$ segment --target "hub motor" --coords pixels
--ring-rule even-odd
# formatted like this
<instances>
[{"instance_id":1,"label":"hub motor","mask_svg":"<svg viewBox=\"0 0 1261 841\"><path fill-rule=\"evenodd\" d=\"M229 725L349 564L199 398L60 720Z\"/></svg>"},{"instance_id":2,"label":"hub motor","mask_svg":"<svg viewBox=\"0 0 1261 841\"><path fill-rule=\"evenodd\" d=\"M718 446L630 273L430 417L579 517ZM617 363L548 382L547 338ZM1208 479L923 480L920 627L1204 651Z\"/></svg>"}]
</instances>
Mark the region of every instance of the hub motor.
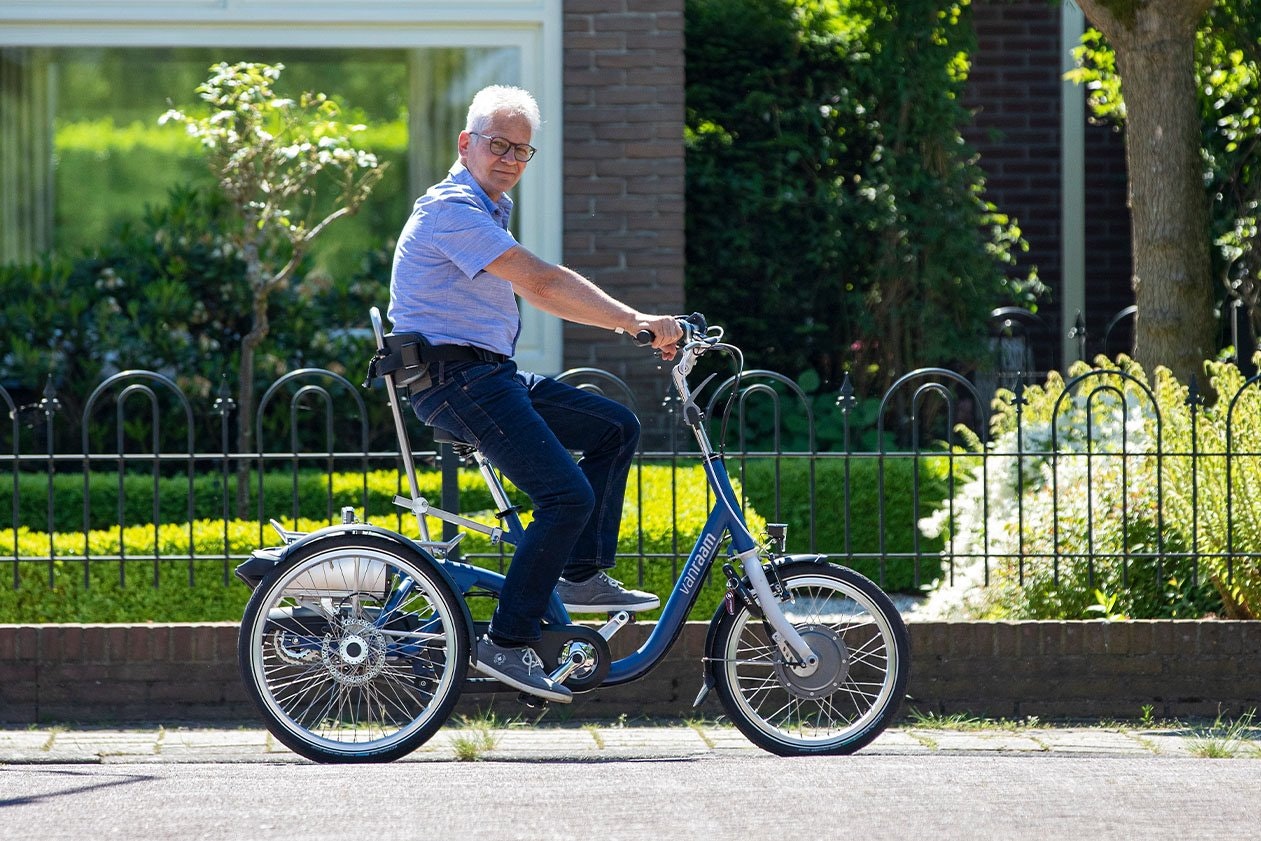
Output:
<instances>
[{"instance_id":1,"label":"hub motor","mask_svg":"<svg viewBox=\"0 0 1261 841\"><path fill-rule=\"evenodd\" d=\"M792 695L806 699L819 699L835 693L847 680L851 663L850 654L839 633L834 629L824 625L810 624L797 627L798 632L819 658L814 665L793 666L779 659L774 666L782 686Z\"/></svg>"}]
</instances>

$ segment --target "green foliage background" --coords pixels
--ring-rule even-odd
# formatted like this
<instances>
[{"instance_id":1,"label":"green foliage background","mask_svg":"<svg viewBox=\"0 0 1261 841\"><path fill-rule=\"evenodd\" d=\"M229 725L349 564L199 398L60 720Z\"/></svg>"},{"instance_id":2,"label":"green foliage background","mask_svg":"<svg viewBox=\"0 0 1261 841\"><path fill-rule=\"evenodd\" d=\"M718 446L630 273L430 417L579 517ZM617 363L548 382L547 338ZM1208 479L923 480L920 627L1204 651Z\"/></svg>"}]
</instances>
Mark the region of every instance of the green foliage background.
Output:
<instances>
[{"instance_id":1,"label":"green foliage background","mask_svg":"<svg viewBox=\"0 0 1261 841\"><path fill-rule=\"evenodd\" d=\"M687 5L687 290L689 307L726 316L753 364L791 375L813 368L820 388L834 392L846 370L857 380L858 393L881 392L898 376L924 364L942 364L968 371L985 365L987 317L992 307L1009 303L1034 304L1042 288L1033 277L1009 277L1014 252L1024 246L1015 224L984 199L984 178L958 131L968 118L960 102L973 41L968 2L912 0L895 4L848 0L820 3L777 0L691 0Z\"/></svg>"}]
</instances>

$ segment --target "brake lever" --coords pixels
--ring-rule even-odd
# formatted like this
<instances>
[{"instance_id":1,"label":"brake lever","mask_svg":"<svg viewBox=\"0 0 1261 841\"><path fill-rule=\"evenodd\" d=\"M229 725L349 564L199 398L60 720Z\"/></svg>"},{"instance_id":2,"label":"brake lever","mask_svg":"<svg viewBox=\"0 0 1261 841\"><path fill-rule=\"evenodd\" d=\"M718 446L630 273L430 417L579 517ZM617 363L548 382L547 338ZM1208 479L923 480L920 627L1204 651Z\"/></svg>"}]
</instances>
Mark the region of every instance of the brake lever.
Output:
<instances>
[{"instance_id":1,"label":"brake lever","mask_svg":"<svg viewBox=\"0 0 1261 841\"><path fill-rule=\"evenodd\" d=\"M690 389L688 396L683 406L684 421L690 426L696 426L700 424L704 417L704 413L696 403L696 395L703 391L705 387L717 374L712 372L694 389Z\"/></svg>"}]
</instances>

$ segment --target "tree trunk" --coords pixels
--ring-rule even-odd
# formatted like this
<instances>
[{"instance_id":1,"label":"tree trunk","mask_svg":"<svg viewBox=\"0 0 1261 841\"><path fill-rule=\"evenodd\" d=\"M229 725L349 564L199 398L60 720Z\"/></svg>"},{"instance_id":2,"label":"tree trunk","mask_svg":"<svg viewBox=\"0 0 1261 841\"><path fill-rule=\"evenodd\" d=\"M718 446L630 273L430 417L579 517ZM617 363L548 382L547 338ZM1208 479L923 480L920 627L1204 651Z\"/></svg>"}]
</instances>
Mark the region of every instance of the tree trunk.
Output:
<instances>
[{"instance_id":1,"label":"tree trunk","mask_svg":"<svg viewBox=\"0 0 1261 841\"><path fill-rule=\"evenodd\" d=\"M1201 132L1194 68L1195 30L1213 0L1112 0L1077 0L1092 24L1106 36L1114 48L1126 111L1125 140L1132 222L1133 284L1137 314L1134 354L1150 375L1157 364L1166 366L1185 384L1193 374L1203 380L1203 362L1216 356L1219 324L1214 313L1209 202L1202 179Z\"/></svg>"},{"instance_id":2,"label":"tree trunk","mask_svg":"<svg viewBox=\"0 0 1261 841\"><path fill-rule=\"evenodd\" d=\"M254 449L254 379L255 369L254 358L256 349L269 332L269 323L266 291L260 290L255 293L253 305L253 322L251 331L244 336L241 344L238 395L238 452L243 456L237 478L237 516L241 518L247 517L250 472L248 459L244 457Z\"/></svg>"}]
</instances>

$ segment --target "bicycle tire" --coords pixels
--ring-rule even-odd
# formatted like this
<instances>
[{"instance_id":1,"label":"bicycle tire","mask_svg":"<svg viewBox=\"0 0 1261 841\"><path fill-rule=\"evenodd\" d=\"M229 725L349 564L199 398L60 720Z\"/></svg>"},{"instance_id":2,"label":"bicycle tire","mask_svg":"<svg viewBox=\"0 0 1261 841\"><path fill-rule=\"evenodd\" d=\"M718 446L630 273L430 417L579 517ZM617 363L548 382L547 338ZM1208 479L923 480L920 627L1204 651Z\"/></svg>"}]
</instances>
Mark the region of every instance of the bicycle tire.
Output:
<instances>
[{"instance_id":1,"label":"bicycle tire","mask_svg":"<svg viewBox=\"0 0 1261 841\"><path fill-rule=\"evenodd\" d=\"M867 745L883 731L897 714L909 675L909 639L905 625L891 600L873 582L853 570L829 564L802 561L786 563L777 572L787 598L779 606L819 657L819 665L812 671L791 666L772 640L764 623L742 604L731 615L720 606L715 616L715 636L709 653L719 699L734 724L751 742L774 754L785 756L849 754Z\"/></svg>"},{"instance_id":2,"label":"bicycle tire","mask_svg":"<svg viewBox=\"0 0 1261 841\"><path fill-rule=\"evenodd\" d=\"M445 723L459 697L468 669L470 642L461 601L429 559L385 538L345 533L302 546L263 579L247 603L238 639L238 661L244 685L272 734L292 751L317 762L387 762L407 755L429 739Z\"/></svg>"}]
</instances>

